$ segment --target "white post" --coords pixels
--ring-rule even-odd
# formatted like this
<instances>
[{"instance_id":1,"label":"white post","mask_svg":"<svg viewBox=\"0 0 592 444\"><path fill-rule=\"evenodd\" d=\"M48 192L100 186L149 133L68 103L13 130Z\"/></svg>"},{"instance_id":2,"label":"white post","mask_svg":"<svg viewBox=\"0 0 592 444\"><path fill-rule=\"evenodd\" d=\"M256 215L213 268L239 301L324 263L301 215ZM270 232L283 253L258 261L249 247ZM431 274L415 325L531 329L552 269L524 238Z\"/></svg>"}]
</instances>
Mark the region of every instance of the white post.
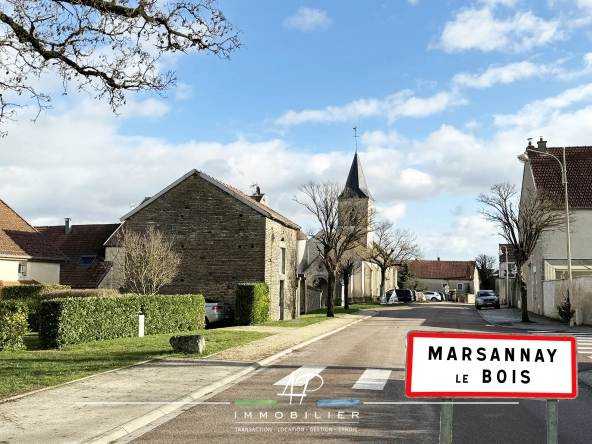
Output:
<instances>
[{"instance_id":1,"label":"white post","mask_svg":"<svg viewBox=\"0 0 592 444\"><path fill-rule=\"evenodd\" d=\"M145 316L146 315L141 314L139 316L139 325L138 336L140 337L144 337Z\"/></svg>"}]
</instances>

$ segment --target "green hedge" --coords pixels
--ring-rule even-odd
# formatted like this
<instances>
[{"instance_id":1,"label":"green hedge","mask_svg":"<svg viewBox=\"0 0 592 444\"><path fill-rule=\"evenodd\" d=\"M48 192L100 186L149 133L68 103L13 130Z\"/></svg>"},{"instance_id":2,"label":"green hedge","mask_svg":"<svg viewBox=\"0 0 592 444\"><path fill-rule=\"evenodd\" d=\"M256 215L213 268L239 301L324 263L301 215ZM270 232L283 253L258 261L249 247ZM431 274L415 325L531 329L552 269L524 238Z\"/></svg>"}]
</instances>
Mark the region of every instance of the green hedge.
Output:
<instances>
[{"instance_id":1,"label":"green hedge","mask_svg":"<svg viewBox=\"0 0 592 444\"><path fill-rule=\"evenodd\" d=\"M269 297L269 289L267 283L243 283L238 285L236 291L235 314L235 321L236 325L248 325L262 323L268 321L270 304Z\"/></svg>"},{"instance_id":2,"label":"green hedge","mask_svg":"<svg viewBox=\"0 0 592 444\"><path fill-rule=\"evenodd\" d=\"M0 350L19 350L25 348L23 337L27 328L28 306L27 301L11 300L0 301Z\"/></svg>"},{"instance_id":3,"label":"green hedge","mask_svg":"<svg viewBox=\"0 0 592 444\"><path fill-rule=\"evenodd\" d=\"M205 302L202 295L121 295L114 297L73 298L48 300L41 302L39 339L41 348L58 348L64 345L125 337L136 337L138 333L138 314L142 311L145 315L145 335L204 329L205 320Z\"/></svg>"},{"instance_id":4,"label":"green hedge","mask_svg":"<svg viewBox=\"0 0 592 444\"><path fill-rule=\"evenodd\" d=\"M51 284L35 284L33 285L27 285L5 286L0 291L0 299L5 301L12 300L20 300L25 301L28 306L28 328L32 331L39 331L39 316L40 302L43 300L46 293L57 290L66 290L71 288L67 285Z\"/></svg>"},{"instance_id":5,"label":"green hedge","mask_svg":"<svg viewBox=\"0 0 592 444\"><path fill-rule=\"evenodd\" d=\"M64 289L62 290L52 290L44 292L42 297L44 301L45 300L61 298L70 298L93 297L97 297L116 296L120 295L117 290L109 289Z\"/></svg>"}]
</instances>

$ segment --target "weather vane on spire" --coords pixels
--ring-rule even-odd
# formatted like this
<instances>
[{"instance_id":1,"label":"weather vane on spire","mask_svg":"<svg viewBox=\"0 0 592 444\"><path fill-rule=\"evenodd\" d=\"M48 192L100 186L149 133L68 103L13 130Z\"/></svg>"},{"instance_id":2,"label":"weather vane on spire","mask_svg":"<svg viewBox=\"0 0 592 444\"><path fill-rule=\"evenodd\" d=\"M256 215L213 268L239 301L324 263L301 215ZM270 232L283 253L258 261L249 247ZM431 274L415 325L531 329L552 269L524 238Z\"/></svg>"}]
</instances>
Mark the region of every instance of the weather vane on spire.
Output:
<instances>
[{"instance_id":1,"label":"weather vane on spire","mask_svg":"<svg viewBox=\"0 0 592 444\"><path fill-rule=\"evenodd\" d=\"M354 132L354 136L353 137L355 138L356 154L357 152L357 138L360 136L357 136L357 126L356 126L353 128Z\"/></svg>"}]
</instances>

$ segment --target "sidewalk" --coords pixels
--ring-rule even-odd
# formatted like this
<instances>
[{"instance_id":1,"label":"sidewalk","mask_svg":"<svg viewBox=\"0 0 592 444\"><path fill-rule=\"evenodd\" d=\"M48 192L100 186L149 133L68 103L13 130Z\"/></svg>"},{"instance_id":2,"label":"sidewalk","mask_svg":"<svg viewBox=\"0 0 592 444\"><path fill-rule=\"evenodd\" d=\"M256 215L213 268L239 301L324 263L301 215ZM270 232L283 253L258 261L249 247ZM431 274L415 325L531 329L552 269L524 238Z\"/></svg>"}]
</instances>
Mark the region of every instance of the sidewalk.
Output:
<instances>
[{"instance_id":1,"label":"sidewalk","mask_svg":"<svg viewBox=\"0 0 592 444\"><path fill-rule=\"evenodd\" d=\"M303 327L231 327L237 329L274 329L277 334L203 358L166 358L103 373L0 402L0 442L7 444L34 443L54 444L91 442L96 443L107 443L125 436L172 412L180 409L221 387L300 347L338 331L375 314L375 310L362 310L356 314L352 314ZM91 403L115 403L97 405Z\"/></svg>"},{"instance_id":2,"label":"sidewalk","mask_svg":"<svg viewBox=\"0 0 592 444\"><path fill-rule=\"evenodd\" d=\"M492 324L504 327L512 328L531 331L559 332L572 333L592 333L592 327L584 325L571 327L567 324L563 322L543 316L534 314L529 312L529 318L531 322L527 323L522 323L522 310L517 308L512 307L502 306L501 309L476 310L483 319L483 320Z\"/></svg>"}]
</instances>

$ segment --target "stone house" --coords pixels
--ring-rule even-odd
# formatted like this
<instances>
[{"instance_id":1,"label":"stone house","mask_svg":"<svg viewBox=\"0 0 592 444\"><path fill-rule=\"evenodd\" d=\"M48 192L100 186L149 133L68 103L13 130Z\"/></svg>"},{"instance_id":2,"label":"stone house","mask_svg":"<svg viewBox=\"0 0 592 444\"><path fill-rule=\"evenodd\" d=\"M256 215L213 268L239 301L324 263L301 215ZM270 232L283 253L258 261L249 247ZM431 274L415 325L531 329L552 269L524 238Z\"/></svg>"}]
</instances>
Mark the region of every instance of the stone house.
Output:
<instances>
[{"instance_id":1,"label":"stone house","mask_svg":"<svg viewBox=\"0 0 592 444\"><path fill-rule=\"evenodd\" d=\"M373 244L373 235L370 231L350 253L355 262L354 271L349 281L349 301L377 300L380 295L381 272L377 265L366 260L367 254ZM370 194L359 157L356 151L343 191L339 196L338 209L338 223L347 226L349 217L344 209L354 206L361 208L360 214L372 214L374 206L374 200ZM308 284L316 288L321 293L315 306L307 307L307 311L325 306L327 299L327 274L320 257L318 249L318 241L313 235L303 247L303 253L298 264L299 273L303 273ZM387 270L386 279L386 290L396 287L396 270L393 266ZM344 283L337 280L336 287L337 300L336 304L342 304L344 296Z\"/></svg>"},{"instance_id":2,"label":"stone house","mask_svg":"<svg viewBox=\"0 0 592 444\"><path fill-rule=\"evenodd\" d=\"M592 146L565 147L569 208L574 220L570 224L570 239L574 288L578 278L592 278L592 204ZM524 266L523 271L527 282L528 296L528 307L530 311L548 316L556 316L555 308L565 295L566 288L552 284L545 286L548 281L568 280L567 253L567 242L565 229L552 232L547 232L542 234L530 259ZM563 165L563 148L547 147L547 142L541 139L535 148L529 141L528 161L524 163L521 198L544 191L550 198L557 202L558 210L564 212L565 205L564 188L559 162L547 154L554 155ZM575 291L572 299L576 306L584 310L585 323L592 324L592 297L586 298ZM563 291L545 293L544 288L563 288Z\"/></svg>"},{"instance_id":3,"label":"stone house","mask_svg":"<svg viewBox=\"0 0 592 444\"><path fill-rule=\"evenodd\" d=\"M0 286L24 283L47 283L56 284L60 283L60 266L67 261L68 257L27 222L2 200L0 200Z\"/></svg>"},{"instance_id":4,"label":"stone house","mask_svg":"<svg viewBox=\"0 0 592 444\"><path fill-rule=\"evenodd\" d=\"M238 283L247 282L267 282L270 292L270 319L289 319L298 317L300 312L300 283L296 273L297 249L299 226L267 206L267 196L259 192L251 196L200 171L193 169L120 218L125 230L144 231L151 225L173 239L176 250L183 254L179 271L173 283L162 288L160 292L166 294L199 293L212 300L234 304L235 290ZM118 288L116 258L120 251L118 237L115 233L105 242L106 260L114 262L114 267L104 280L102 286Z\"/></svg>"},{"instance_id":5,"label":"stone house","mask_svg":"<svg viewBox=\"0 0 592 444\"><path fill-rule=\"evenodd\" d=\"M120 224L92 224L72 225L70 219L66 217L64 225L54 226L39 226L34 228L71 259L67 262L63 263L60 268L60 283L69 286L74 289L87 289L98 288L107 274L111 264L105 260L105 248L104 244L117 229Z\"/></svg>"},{"instance_id":6,"label":"stone house","mask_svg":"<svg viewBox=\"0 0 592 444\"><path fill-rule=\"evenodd\" d=\"M431 260L412 260L407 262L411 273L424 284L428 286L428 291L445 292L443 291L455 290L457 296L469 296L468 302L472 302L470 295L474 295L479 289L480 284L476 265L475 261L453 261Z\"/></svg>"}]
</instances>

